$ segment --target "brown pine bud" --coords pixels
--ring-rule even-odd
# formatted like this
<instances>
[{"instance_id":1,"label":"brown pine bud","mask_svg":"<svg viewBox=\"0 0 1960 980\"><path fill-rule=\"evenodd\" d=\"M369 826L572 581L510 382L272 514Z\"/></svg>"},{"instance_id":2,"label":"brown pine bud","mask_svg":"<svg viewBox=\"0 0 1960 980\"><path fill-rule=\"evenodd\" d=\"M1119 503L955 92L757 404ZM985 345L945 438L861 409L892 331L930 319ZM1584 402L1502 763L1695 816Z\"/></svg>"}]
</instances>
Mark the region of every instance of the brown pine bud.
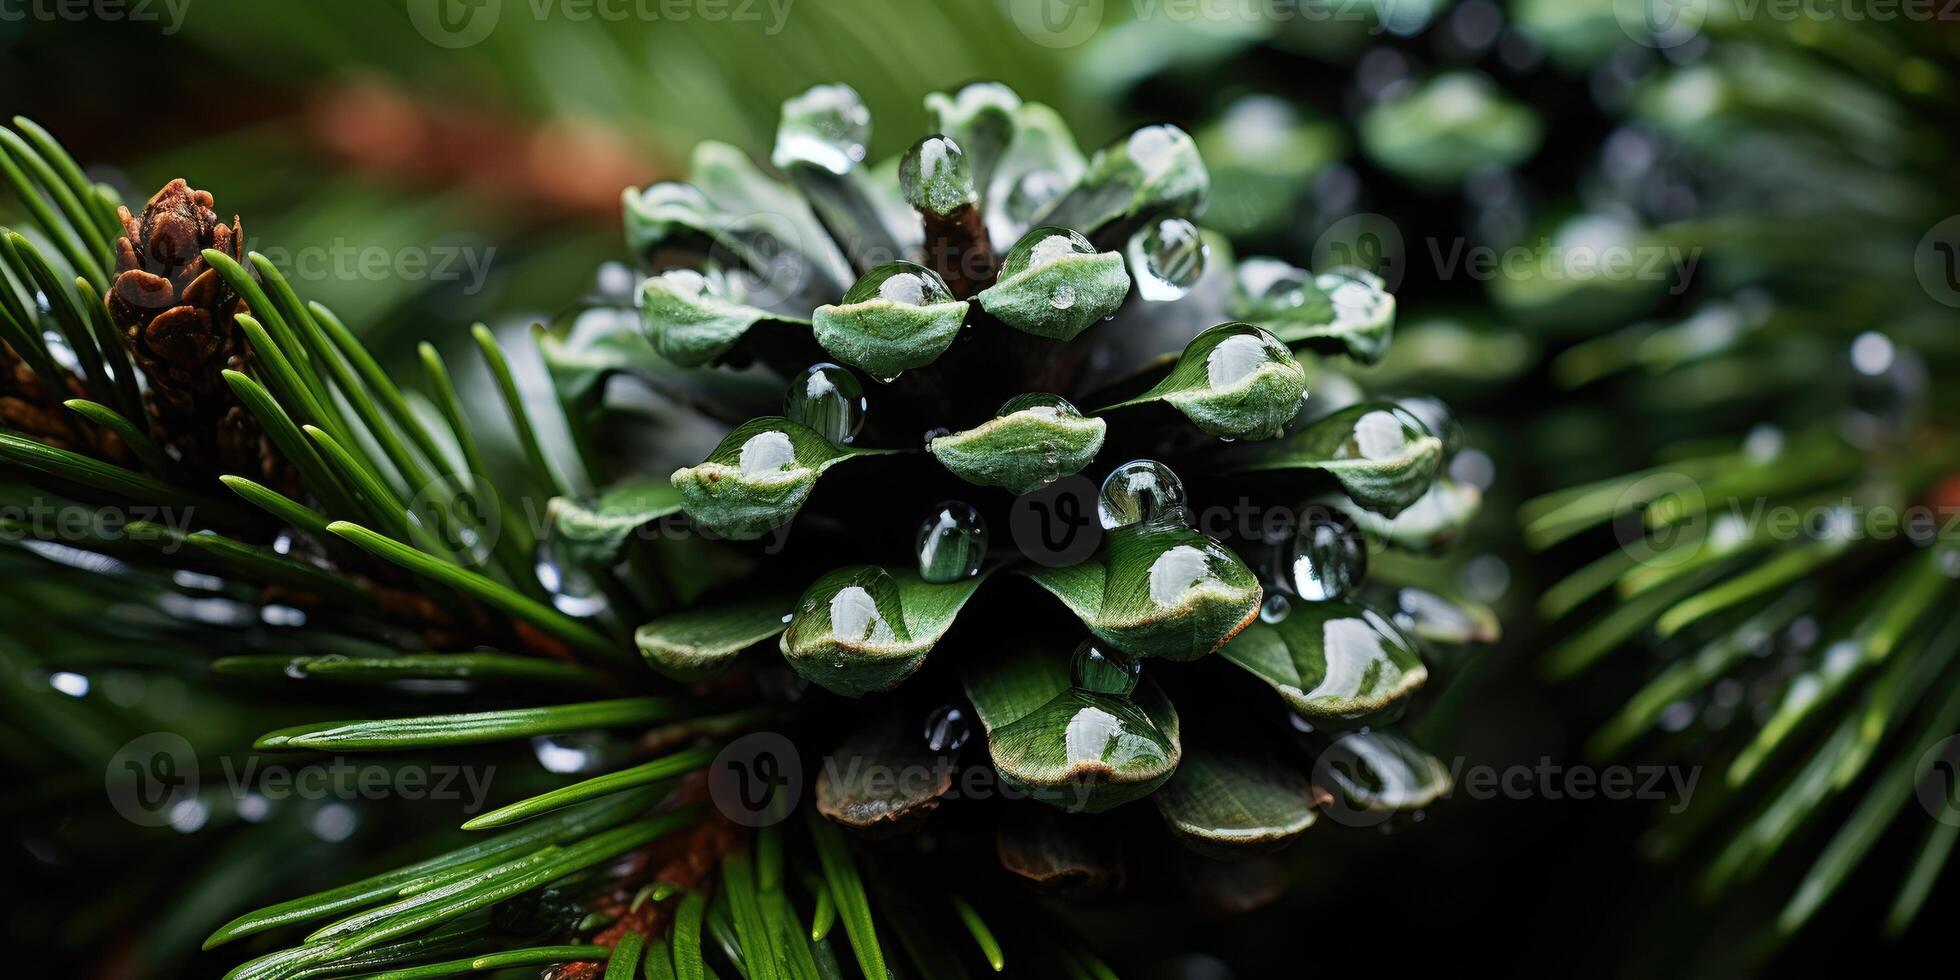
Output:
<instances>
[{"instance_id":1,"label":"brown pine bud","mask_svg":"<svg viewBox=\"0 0 1960 980\"><path fill-rule=\"evenodd\" d=\"M297 484L252 415L239 404L222 376L223 369L246 370L252 353L234 315L246 309L234 290L200 254L207 248L240 258L242 233L238 217L224 225L213 208L213 197L176 178L151 198L139 217L119 208L124 235L115 242L117 275L105 305L148 382L151 425L155 439L193 471L208 477L229 473L246 475L288 490Z\"/></svg>"}]
</instances>

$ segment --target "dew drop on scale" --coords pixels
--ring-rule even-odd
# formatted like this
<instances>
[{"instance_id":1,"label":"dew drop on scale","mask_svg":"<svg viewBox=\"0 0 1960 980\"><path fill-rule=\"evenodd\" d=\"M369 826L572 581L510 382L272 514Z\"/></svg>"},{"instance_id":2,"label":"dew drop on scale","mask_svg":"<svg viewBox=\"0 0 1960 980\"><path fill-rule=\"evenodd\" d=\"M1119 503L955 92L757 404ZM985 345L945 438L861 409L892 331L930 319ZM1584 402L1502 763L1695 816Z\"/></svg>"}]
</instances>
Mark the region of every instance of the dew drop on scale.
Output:
<instances>
[{"instance_id":1,"label":"dew drop on scale","mask_svg":"<svg viewBox=\"0 0 1960 980\"><path fill-rule=\"evenodd\" d=\"M1143 523L1182 522L1186 500L1185 491L1181 481L1169 467L1155 460L1141 459L1125 463L1113 470L1101 485L1098 503L1099 518L1104 528L1110 530L1129 525Z\"/></svg>"},{"instance_id":2,"label":"dew drop on scale","mask_svg":"<svg viewBox=\"0 0 1960 980\"><path fill-rule=\"evenodd\" d=\"M927 306L955 301L951 290L937 273L922 265L910 261L898 260L878 265L860 278L845 295L843 304L848 305L876 301L884 301L900 305Z\"/></svg>"},{"instance_id":3,"label":"dew drop on scale","mask_svg":"<svg viewBox=\"0 0 1960 980\"><path fill-rule=\"evenodd\" d=\"M945 215L961 207L975 203L974 182L966 155L955 141L943 135L934 135L923 138L911 146L900 159L899 182L902 195L913 208Z\"/></svg>"},{"instance_id":4,"label":"dew drop on scale","mask_svg":"<svg viewBox=\"0 0 1960 980\"><path fill-rule=\"evenodd\" d=\"M1154 222L1133 234L1126 249L1126 256L1140 297L1148 301L1174 301L1186 295L1204 273L1208 250L1196 226L1186 219L1170 218Z\"/></svg>"},{"instance_id":5,"label":"dew drop on scale","mask_svg":"<svg viewBox=\"0 0 1960 980\"><path fill-rule=\"evenodd\" d=\"M1128 697L1134 690L1140 677L1141 663L1115 650L1106 650L1091 641L1084 641L1073 652L1070 659L1071 684L1075 689L1087 692Z\"/></svg>"},{"instance_id":6,"label":"dew drop on scale","mask_svg":"<svg viewBox=\"0 0 1960 980\"><path fill-rule=\"evenodd\" d=\"M1046 417L1060 419L1081 418L1081 413L1072 403L1057 395L1046 393L1028 393L1009 399L996 413L997 417L1006 417L1023 411ZM1041 476L1044 483L1052 483L1062 475L1061 447L1053 440L1041 440L1034 448L1040 453L1044 466Z\"/></svg>"},{"instance_id":7,"label":"dew drop on scale","mask_svg":"<svg viewBox=\"0 0 1960 980\"><path fill-rule=\"evenodd\" d=\"M1397 405L1360 413L1344 438L1333 447L1332 456L1337 459L1386 459L1400 455L1413 443L1430 434L1422 422L1407 410Z\"/></svg>"},{"instance_id":8,"label":"dew drop on scale","mask_svg":"<svg viewBox=\"0 0 1960 980\"><path fill-rule=\"evenodd\" d=\"M901 601L896 580L881 568L867 566L833 584L823 592L809 596L804 602L802 615L813 616L827 614L830 635L845 645L858 644L883 645L910 640L910 633L903 616ZM789 625L792 632L803 625L794 621Z\"/></svg>"},{"instance_id":9,"label":"dew drop on scale","mask_svg":"<svg viewBox=\"0 0 1960 980\"><path fill-rule=\"evenodd\" d=\"M1441 399L1427 395L1410 395L1395 398L1396 404L1416 418L1427 431L1443 441L1445 456L1454 456L1463 443L1462 428L1451 410Z\"/></svg>"},{"instance_id":10,"label":"dew drop on scale","mask_svg":"<svg viewBox=\"0 0 1960 980\"><path fill-rule=\"evenodd\" d=\"M962 501L943 501L921 522L916 539L916 554L921 578L932 584L945 584L970 578L977 574L987 552L987 526L977 509Z\"/></svg>"},{"instance_id":11,"label":"dew drop on scale","mask_svg":"<svg viewBox=\"0 0 1960 980\"><path fill-rule=\"evenodd\" d=\"M739 450L737 469L744 478L753 479L771 476L792 469L796 463L794 444L787 433L777 430L770 430L757 433L745 440Z\"/></svg>"},{"instance_id":12,"label":"dew drop on scale","mask_svg":"<svg viewBox=\"0 0 1960 980\"><path fill-rule=\"evenodd\" d=\"M956 753L971 737L971 725L964 711L952 705L943 705L930 712L925 722L923 735L927 748L934 753Z\"/></svg>"},{"instance_id":13,"label":"dew drop on scale","mask_svg":"<svg viewBox=\"0 0 1960 980\"><path fill-rule=\"evenodd\" d=\"M833 363L819 363L809 367L790 383L785 400L785 416L816 431L834 444L849 445L864 425L868 405L862 386L850 371Z\"/></svg>"}]
</instances>

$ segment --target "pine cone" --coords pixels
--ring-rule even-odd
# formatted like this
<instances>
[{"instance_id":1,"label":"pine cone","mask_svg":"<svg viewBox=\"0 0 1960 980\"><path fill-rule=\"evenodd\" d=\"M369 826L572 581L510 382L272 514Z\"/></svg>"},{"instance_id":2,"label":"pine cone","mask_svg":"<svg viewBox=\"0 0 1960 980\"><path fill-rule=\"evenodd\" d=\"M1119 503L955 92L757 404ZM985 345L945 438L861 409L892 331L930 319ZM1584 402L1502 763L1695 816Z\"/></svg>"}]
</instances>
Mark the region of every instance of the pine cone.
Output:
<instances>
[{"instance_id":1,"label":"pine cone","mask_svg":"<svg viewBox=\"0 0 1960 980\"><path fill-rule=\"evenodd\" d=\"M256 421L236 399L221 375L224 369L245 370L251 350L233 317L243 309L240 298L200 254L209 247L238 258L242 234L238 217L226 227L212 208L213 197L176 178L151 198L139 220L126 207L117 209L126 234L115 243L117 277L105 305L149 383L151 426L155 438L190 469L209 476L225 473L249 474L283 488L297 485Z\"/></svg>"}]
</instances>

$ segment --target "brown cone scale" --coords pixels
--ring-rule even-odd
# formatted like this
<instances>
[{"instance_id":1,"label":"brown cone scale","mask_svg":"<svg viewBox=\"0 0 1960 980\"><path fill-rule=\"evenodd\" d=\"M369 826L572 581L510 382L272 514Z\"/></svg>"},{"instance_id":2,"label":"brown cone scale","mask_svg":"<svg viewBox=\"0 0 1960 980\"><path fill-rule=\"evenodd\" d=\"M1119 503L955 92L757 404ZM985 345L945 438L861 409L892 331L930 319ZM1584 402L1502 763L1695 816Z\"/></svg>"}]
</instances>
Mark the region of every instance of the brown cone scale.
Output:
<instances>
[{"instance_id":1,"label":"brown cone scale","mask_svg":"<svg viewBox=\"0 0 1960 980\"><path fill-rule=\"evenodd\" d=\"M201 251L212 248L236 259L241 255L242 232L237 216L226 226L213 209L213 197L176 178L152 197L139 217L119 208L124 234L115 242L116 278L105 302L110 316L149 383L148 399L153 437L191 471L211 480L222 474L242 474L290 493L297 484L252 415L239 403L222 377L223 369L246 370L252 353L234 317L246 308L231 287L204 259Z\"/></svg>"}]
</instances>

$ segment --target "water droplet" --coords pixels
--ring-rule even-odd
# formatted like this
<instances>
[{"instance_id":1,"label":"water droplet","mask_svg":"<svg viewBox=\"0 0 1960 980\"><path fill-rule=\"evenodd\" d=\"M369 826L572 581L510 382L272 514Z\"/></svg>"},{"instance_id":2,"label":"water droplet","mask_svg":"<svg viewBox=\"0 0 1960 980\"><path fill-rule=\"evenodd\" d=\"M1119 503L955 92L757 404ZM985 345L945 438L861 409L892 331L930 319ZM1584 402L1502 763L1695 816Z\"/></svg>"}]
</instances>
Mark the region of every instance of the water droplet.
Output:
<instances>
[{"instance_id":1,"label":"water droplet","mask_svg":"<svg viewBox=\"0 0 1960 980\"><path fill-rule=\"evenodd\" d=\"M1277 313L1302 307L1319 295L1318 290L1310 290L1312 278L1308 271L1278 260L1269 258L1253 257L1240 261L1237 271L1241 288L1246 296L1260 309Z\"/></svg>"},{"instance_id":2,"label":"water droplet","mask_svg":"<svg viewBox=\"0 0 1960 980\"><path fill-rule=\"evenodd\" d=\"M604 737L595 733L581 733L540 736L531 738L533 754L540 766L548 772L566 774L594 772L606 763Z\"/></svg>"},{"instance_id":3,"label":"water droplet","mask_svg":"<svg viewBox=\"0 0 1960 980\"><path fill-rule=\"evenodd\" d=\"M1038 269L1070 255L1095 255L1096 251L1092 243L1078 232L1055 226L1044 226L1030 230L1019 239L1002 260L1000 278L1005 279L1033 269Z\"/></svg>"},{"instance_id":4,"label":"water droplet","mask_svg":"<svg viewBox=\"0 0 1960 980\"><path fill-rule=\"evenodd\" d=\"M965 154L955 141L942 135L932 135L915 142L902 157L899 172L900 188L907 202L915 209L946 216L961 207L973 204L977 199L973 177Z\"/></svg>"},{"instance_id":5,"label":"water droplet","mask_svg":"<svg viewBox=\"0 0 1960 980\"><path fill-rule=\"evenodd\" d=\"M1427 395L1410 395L1396 398L1395 403L1414 416L1430 434L1435 435L1443 441L1445 455L1455 455L1463 442L1462 427L1449 408L1441 399Z\"/></svg>"},{"instance_id":6,"label":"water droplet","mask_svg":"<svg viewBox=\"0 0 1960 980\"><path fill-rule=\"evenodd\" d=\"M805 603L803 615L827 614L829 634L844 645L881 645L909 641L910 635L903 616L900 596L896 582L890 574L875 566L864 566L828 586L827 594L814 595ZM789 627L792 632L799 632L804 624L793 621ZM839 662L836 667L841 670L845 665Z\"/></svg>"},{"instance_id":7,"label":"water droplet","mask_svg":"<svg viewBox=\"0 0 1960 980\"><path fill-rule=\"evenodd\" d=\"M1067 189L1068 184L1061 174L1053 170L1037 169L1022 174L1008 192L1005 203L1006 216L1017 226L1029 223L1044 207L1057 198Z\"/></svg>"},{"instance_id":8,"label":"water droplet","mask_svg":"<svg viewBox=\"0 0 1960 980\"><path fill-rule=\"evenodd\" d=\"M955 500L940 503L921 524L917 535L916 550L920 575L925 581L936 584L955 582L976 575L987 551L987 527L978 510L964 502Z\"/></svg>"},{"instance_id":9,"label":"water droplet","mask_svg":"<svg viewBox=\"0 0 1960 980\"><path fill-rule=\"evenodd\" d=\"M970 738L971 726L965 714L960 708L950 705L942 705L931 712L927 717L924 728L924 739L929 750L935 753L956 753Z\"/></svg>"},{"instance_id":10,"label":"water droplet","mask_svg":"<svg viewBox=\"0 0 1960 980\"><path fill-rule=\"evenodd\" d=\"M1140 676L1141 663L1115 650L1105 650L1090 641L1083 641L1073 653L1070 660L1071 682L1076 689L1096 693L1127 696L1133 692Z\"/></svg>"},{"instance_id":11,"label":"water droplet","mask_svg":"<svg viewBox=\"0 0 1960 980\"><path fill-rule=\"evenodd\" d=\"M867 405L860 383L850 371L833 363L818 363L808 368L790 383L785 400L785 416L816 431L835 444L850 444L863 426Z\"/></svg>"},{"instance_id":12,"label":"water droplet","mask_svg":"<svg viewBox=\"0 0 1960 980\"><path fill-rule=\"evenodd\" d=\"M1099 517L1106 530L1132 524L1181 521L1187 497L1181 481L1164 463L1140 458L1123 464L1110 473L1101 486L1098 504Z\"/></svg>"},{"instance_id":13,"label":"water droplet","mask_svg":"<svg viewBox=\"0 0 1960 980\"><path fill-rule=\"evenodd\" d=\"M1233 560L1229 552L1215 542L1207 540L1204 545L1175 545L1158 554L1147 572L1147 597L1159 607L1170 608L1186 602L1193 591L1206 588L1222 588L1224 581L1220 569ZM1120 533L1154 533L1149 526L1140 526Z\"/></svg>"},{"instance_id":14,"label":"water droplet","mask_svg":"<svg viewBox=\"0 0 1960 980\"><path fill-rule=\"evenodd\" d=\"M585 568L565 557L565 541L558 523L553 521L535 547L533 572L539 583L551 597L554 606L569 616L590 616L605 608L606 602L595 581Z\"/></svg>"},{"instance_id":15,"label":"water droplet","mask_svg":"<svg viewBox=\"0 0 1960 980\"><path fill-rule=\"evenodd\" d=\"M867 272L844 296L845 305L881 300L902 305L925 306L954 301L954 295L938 274L917 263L900 260L882 264Z\"/></svg>"},{"instance_id":16,"label":"water droplet","mask_svg":"<svg viewBox=\"0 0 1960 980\"><path fill-rule=\"evenodd\" d=\"M289 529L281 529L274 538L272 545L274 551L281 555L289 555L293 552L297 539L294 533Z\"/></svg>"},{"instance_id":17,"label":"water droplet","mask_svg":"<svg viewBox=\"0 0 1960 980\"><path fill-rule=\"evenodd\" d=\"M705 295L714 298L719 292L704 274L692 269L680 268L666 271L648 281L658 280L668 291L685 300L699 300Z\"/></svg>"},{"instance_id":18,"label":"water droplet","mask_svg":"<svg viewBox=\"0 0 1960 980\"><path fill-rule=\"evenodd\" d=\"M1384 281L1372 272L1357 268L1343 268L1324 272L1315 277L1315 284L1333 306L1335 327L1374 321L1381 315L1383 305L1389 301Z\"/></svg>"},{"instance_id":19,"label":"water droplet","mask_svg":"<svg viewBox=\"0 0 1960 980\"><path fill-rule=\"evenodd\" d=\"M778 168L786 169L793 164L809 163L838 175L847 173L864 160L871 131L871 116L858 93L847 84L818 85L784 103L772 160Z\"/></svg>"},{"instance_id":20,"label":"water droplet","mask_svg":"<svg viewBox=\"0 0 1960 980\"><path fill-rule=\"evenodd\" d=\"M1076 298L1074 288L1068 284L1064 283L1057 285L1050 295L1049 303L1052 308L1059 310L1066 310L1073 306Z\"/></svg>"},{"instance_id":21,"label":"water droplet","mask_svg":"<svg viewBox=\"0 0 1960 980\"><path fill-rule=\"evenodd\" d=\"M1290 601L1282 594L1274 593L1268 595L1262 603L1260 611L1260 619L1264 622L1270 624L1276 624L1284 620L1290 612Z\"/></svg>"},{"instance_id":22,"label":"water droplet","mask_svg":"<svg viewBox=\"0 0 1960 980\"><path fill-rule=\"evenodd\" d=\"M1363 413L1357 417L1346 439L1336 446L1333 454L1336 459L1387 459L1399 455L1412 443L1430 434L1418 418L1399 407L1387 407Z\"/></svg>"},{"instance_id":23,"label":"water droplet","mask_svg":"<svg viewBox=\"0 0 1960 980\"><path fill-rule=\"evenodd\" d=\"M1293 538L1283 546L1279 577L1301 600L1316 601L1339 599L1351 592L1365 576L1368 562L1367 550L1361 533L1346 515L1330 508L1316 506L1305 509Z\"/></svg>"},{"instance_id":24,"label":"water droplet","mask_svg":"<svg viewBox=\"0 0 1960 980\"><path fill-rule=\"evenodd\" d=\"M1212 387L1227 387L1235 384L1268 363L1293 361L1287 347L1266 331L1250 324L1238 324L1215 328L1230 334L1217 342L1206 355L1207 379Z\"/></svg>"},{"instance_id":25,"label":"water droplet","mask_svg":"<svg viewBox=\"0 0 1960 980\"><path fill-rule=\"evenodd\" d=\"M757 433L746 440L740 448L738 468L743 477L752 479L764 477L787 471L796 465L794 445L787 433L775 429Z\"/></svg>"},{"instance_id":26,"label":"water droplet","mask_svg":"<svg viewBox=\"0 0 1960 980\"><path fill-rule=\"evenodd\" d=\"M1015 397L1005 402L997 412L997 417L1003 417L1020 412L1031 412L1049 417L1062 418L1080 418L1080 412L1073 404L1060 396L1048 393L1026 393Z\"/></svg>"},{"instance_id":27,"label":"water droplet","mask_svg":"<svg viewBox=\"0 0 1960 980\"><path fill-rule=\"evenodd\" d=\"M947 436L952 434L952 430L948 427L942 426L937 426L927 430L924 435L924 442L928 450L932 442L936 439Z\"/></svg>"},{"instance_id":28,"label":"water droplet","mask_svg":"<svg viewBox=\"0 0 1960 980\"><path fill-rule=\"evenodd\" d=\"M49 676L49 683L52 688L73 698L83 698L89 693L91 686L90 680L86 675L69 671L56 671Z\"/></svg>"},{"instance_id":29,"label":"water droplet","mask_svg":"<svg viewBox=\"0 0 1960 980\"><path fill-rule=\"evenodd\" d=\"M1208 250L1195 225L1182 217L1156 221L1131 236L1126 254L1140 296L1147 301L1172 301L1184 297L1203 274Z\"/></svg>"}]
</instances>

